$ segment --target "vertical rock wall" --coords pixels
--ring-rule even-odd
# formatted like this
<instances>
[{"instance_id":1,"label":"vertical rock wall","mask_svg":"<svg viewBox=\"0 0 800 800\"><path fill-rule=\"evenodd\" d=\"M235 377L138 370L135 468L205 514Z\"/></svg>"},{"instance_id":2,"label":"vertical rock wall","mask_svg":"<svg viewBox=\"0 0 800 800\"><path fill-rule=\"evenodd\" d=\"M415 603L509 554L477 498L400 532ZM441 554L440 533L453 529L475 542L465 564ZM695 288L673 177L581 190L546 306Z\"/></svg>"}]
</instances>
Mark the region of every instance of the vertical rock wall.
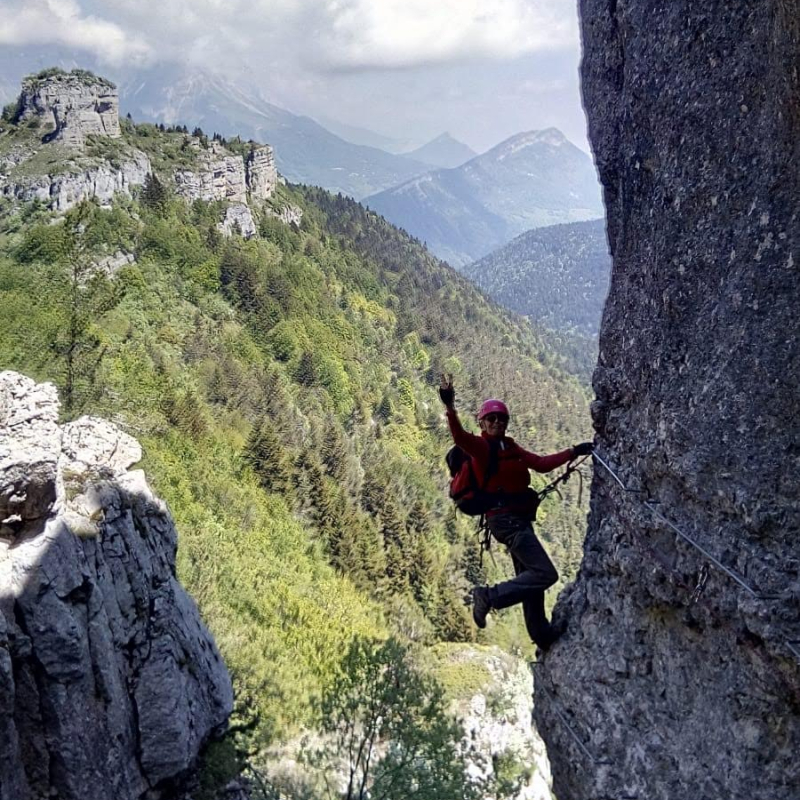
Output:
<instances>
[{"instance_id":1,"label":"vertical rock wall","mask_svg":"<svg viewBox=\"0 0 800 800\"><path fill-rule=\"evenodd\" d=\"M252 148L246 160L246 173L247 189L253 198L259 200L267 200L274 192L277 185L278 177L273 148L268 145Z\"/></svg>"},{"instance_id":2,"label":"vertical rock wall","mask_svg":"<svg viewBox=\"0 0 800 800\"><path fill-rule=\"evenodd\" d=\"M800 284L800 8L795 0L749 3L634 0L581 0L584 102L607 209L613 275L601 331L593 411L599 453L632 492L626 492L603 467L596 465L584 562L578 580L556 610L569 619L569 630L537 671L536 719L550 755L559 800L702 798L706 800L797 800L800 794L800 362L798 311ZM740 585L654 514L656 510L743 580Z\"/></svg>"},{"instance_id":3,"label":"vertical rock wall","mask_svg":"<svg viewBox=\"0 0 800 800\"><path fill-rule=\"evenodd\" d=\"M178 786L194 766L200 749L213 733L225 726L233 704L230 678L194 604L175 578L176 532L165 505L152 494L141 471L127 469L142 457L138 443L106 421L86 417L59 427L58 401L52 384L38 384L14 372L0 372L0 768L0 800L110 800L165 800L179 796Z\"/></svg>"},{"instance_id":4,"label":"vertical rock wall","mask_svg":"<svg viewBox=\"0 0 800 800\"><path fill-rule=\"evenodd\" d=\"M108 81L91 77L84 73L59 73L43 79L34 77L23 82L21 97L21 120L39 117L54 128L52 139L60 141L69 146L81 148L87 135L107 136L115 138L120 136L118 90Z\"/></svg>"}]
</instances>

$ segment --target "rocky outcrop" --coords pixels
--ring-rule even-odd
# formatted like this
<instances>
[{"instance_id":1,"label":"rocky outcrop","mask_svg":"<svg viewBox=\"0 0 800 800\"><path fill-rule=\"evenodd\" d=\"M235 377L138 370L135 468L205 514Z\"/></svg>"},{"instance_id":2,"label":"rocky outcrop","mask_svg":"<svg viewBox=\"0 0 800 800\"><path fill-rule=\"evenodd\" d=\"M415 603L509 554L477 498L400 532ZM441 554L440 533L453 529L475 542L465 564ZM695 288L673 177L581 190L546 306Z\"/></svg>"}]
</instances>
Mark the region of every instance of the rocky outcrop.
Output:
<instances>
[{"instance_id":1,"label":"rocky outcrop","mask_svg":"<svg viewBox=\"0 0 800 800\"><path fill-rule=\"evenodd\" d=\"M198 137L191 137L188 145L196 152L197 168L193 170L176 170L174 178L177 194L190 202L198 199L206 201L227 201L237 204L246 204L248 199L260 201L270 198L277 185L278 176L272 149L269 145L254 147L245 159L228 151L221 142L213 140L204 147Z\"/></svg>"},{"instance_id":2,"label":"rocky outcrop","mask_svg":"<svg viewBox=\"0 0 800 800\"><path fill-rule=\"evenodd\" d=\"M21 120L25 121L39 117L44 125L52 127L51 139L72 147L82 148L88 135L120 137L118 90L110 82L81 70L74 70L70 73L54 70L23 80L19 107Z\"/></svg>"},{"instance_id":3,"label":"rocky outcrop","mask_svg":"<svg viewBox=\"0 0 800 800\"><path fill-rule=\"evenodd\" d=\"M117 192L130 197L134 187L142 186L151 168L149 160L145 154L139 151L132 151L130 157L117 167L105 163L55 175L42 175L15 181L0 177L0 190L3 196L19 202L38 200L50 209L59 213L65 212L85 199L94 199L104 206L110 205Z\"/></svg>"},{"instance_id":4,"label":"rocky outcrop","mask_svg":"<svg viewBox=\"0 0 800 800\"><path fill-rule=\"evenodd\" d=\"M248 192L254 200L265 200L270 198L274 192L277 185L278 176L274 156L273 148L268 145L254 147L250 152L246 160L246 179Z\"/></svg>"},{"instance_id":5,"label":"rocky outcrop","mask_svg":"<svg viewBox=\"0 0 800 800\"><path fill-rule=\"evenodd\" d=\"M241 204L247 202L247 187L244 162L241 156L231 154L217 141L210 141L208 148L202 148L196 138L192 142L197 153L197 170L176 170L175 175L176 193L190 202L195 200L212 201L227 201Z\"/></svg>"},{"instance_id":6,"label":"rocky outcrop","mask_svg":"<svg viewBox=\"0 0 800 800\"><path fill-rule=\"evenodd\" d=\"M302 209L293 204L280 207L280 211L276 212L269 210L267 213L278 218L286 225L294 225L298 226L301 224L303 213Z\"/></svg>"},{"instance_id":7,"label":"rocky outcrop","mask_svg":"<svg viewBox=\"0 0 800 800\"><path fill-rule=\"evenodd\" d=\"M630 493L601 464L596 464L585 556L579 578L556 609L570 625L537 674L536 722L548 745L556 795L562 800L701 797L705 800L796 800L800 783L800 431L800 352L797 321L800 245L800 21L795 4L777 0L754 4L582 0L584 104L606 203L613 272L601 332L593 411L599 453Z\"/></svg>"},{"instance_id":8,"label":"rocky outcrop","mask_svg":"<svg viewBox=\"0 0 800 800\"><path fill-rule=\"evenodd\" d=\"M190 774L202 744L225 725L233 704L230 680L212 639L175 576L176 531L165 506L151 492L141 471L128 468L142 457L139 444L107 421L85 417L60 427L57 423L58 403L53 385L39 385L15 372L0 373L0 717L0 800L58 797L64 800L155 800L176 797L182 780Z\"/></svg>"},{"instance_id":9,"label":"rocky outcrop","mask_svg":"<svg viewBox=\"0 0 800 800\"><path fill-rule=\"evenodd\" d=\"M440 669L479 668L487 675L484 685L453 701L453 711L463 724L465 733L463 747L475 755L470 769L474 776L498 778L500 773L516 785L512 794L506 796L511 800L552 800L550 768L544 744L532 724L534 701L530 690L531 674L526 663L496 648L456 645L439 647Z\"/></svg>"},{"instance_id":10,"label":"rocky outcrop","mask_svg":"<svg viewBox=\"0 0 800 800\"><path fill-rule=\"evenodd\" d=\"M243 204L236 204L228 207L225 211L225 215L223 220L218 226L222 233L226 236L231 236L235 233L247 239L252 238L258 232L249 207Z\"/></svg>"}]
</instances>

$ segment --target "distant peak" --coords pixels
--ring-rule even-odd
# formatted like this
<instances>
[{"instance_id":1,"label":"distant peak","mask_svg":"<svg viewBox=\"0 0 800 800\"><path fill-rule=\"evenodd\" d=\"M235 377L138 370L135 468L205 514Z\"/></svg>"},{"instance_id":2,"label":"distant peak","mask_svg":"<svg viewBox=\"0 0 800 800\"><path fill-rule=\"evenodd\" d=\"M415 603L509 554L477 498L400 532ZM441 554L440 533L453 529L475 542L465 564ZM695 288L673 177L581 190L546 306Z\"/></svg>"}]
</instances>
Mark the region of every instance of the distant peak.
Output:
<instances>
[{"instance_id":1,"label":"distant peak","mask_svg":"<svg viewBox=\"0 0 800 800\"><path fill-rule=\"evenodd\" d=\"M536 144L545 144L553 146L560 146L570 142L558 128L551 127L546 129L523 132L511 137L500 145L513 145L526 146Z\"/></svg>"},{"instance_id":2,"label":"distant peak","mask_svg":"<svg viewBox=\"0 0 800 800\"><path fill-rule=\"evenodd\" d=\"M551 127L546 129L524 132L513 135L493 148L490 152L499 160L503 159L529 147L542 145L557 148L572 144L558 128Z\"/></svg>"}]
</instances>

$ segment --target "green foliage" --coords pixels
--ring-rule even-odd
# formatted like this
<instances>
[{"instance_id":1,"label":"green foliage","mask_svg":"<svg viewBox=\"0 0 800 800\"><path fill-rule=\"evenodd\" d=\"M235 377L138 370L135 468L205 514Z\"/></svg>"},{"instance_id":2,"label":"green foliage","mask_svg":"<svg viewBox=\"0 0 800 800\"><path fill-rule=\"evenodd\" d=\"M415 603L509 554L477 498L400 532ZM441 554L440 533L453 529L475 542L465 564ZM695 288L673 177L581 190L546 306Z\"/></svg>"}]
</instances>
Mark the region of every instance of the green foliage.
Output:
<instances>
[{"instance_id":1,"label":"green foliage","mask_svg":"<svg viewBox=\"0 0 800 800\"><path fill-rule=\"evenodd\" d=\"M16 124L21 116L23 104L22 101L22 95L20 94L15 100L5 105L2 110L2 121L11 124Z\"/></svg>"},{"instance_id":2,"label":"green foliage","mask_svg":"<svg viewBox=\"0 0 800 800\"><path fill-rule=\"evenodd\" d=\"M146 176L140 198L143 205L150 210L158 214L164 214L169 197L166 188L156 174L151 172Z\"/></svg>"},{"instance_id":3,"label":"green foliage","mask_svg":"<svg viewBox=\"0 0 800 800\"><path fill-rule=\"evenodd\" d=\"M325 687L317 707L318 725L324 736L324 745L307 751L306 758L311 768L327 776L343 766L347 784L341 792L326 778L327 797L348 800L404 800L408 798L427 800L477 799L485 796L486 787L468 774L466 757L460 746L464 731L446 712L443 691L433 679L416 668L409 651L392 638L382 643L355 638L330 684Z\"/></svg>"},{"instance_id":4,"label":"green foliage","mask_svg":"<svg viewBox=\"0 0 800 800\"><path fill-rule=\"evenodd\" d=\"M102 210L88 203L59 221L36 204L0 208L0 364L57 383L68 415L90 413L111 417L143 442L147 475L174 515L179 532L178 575L199 605L256 720L248 735L253 748L293 735L312 720L313 700L331 680L354 637L376 638L393 632L418 642L469 641L477 636L463 599L473 583L510 575L510 563L498 554L499 568L479 562L472 521L455 517L446 495L444 456L449 444L436 391L439 371L454 372L464 419L485 395L503 395L512 406L514 436L543 453L587 438L587 394L523 322L506 315L410 239L351 201L316 190L280 186L274 202L298 204L304 211L302 227L292 228L265 214L259 220L262 239L223 239L217 230L222 204L183 201L161 192L172 169L193 167L196 154L182 131L132 124L124 136L148 152L158 176L141 196ZM563 576L575 574L581 547L582 510L552 502L539 528ZM479 639L530 651L520 613L499 616ZM97 261L120 250L137 260L110 276L96 270Z\"/></svg>"},{"instance_id":5,"label":"green foliage","mask_svg":"<svg viewBox=\"0 0 800 800\"><path fill-rule=\"evenodd\" d=\"M35 87L48 80L67 80L71 78L76 78L86 85L99 84L114 89L115 85L109 80L105 78L97 76L89 70L79 68L75 68L68 72L58 67L51 67L42 70L23 79L23 84L28 86Z\"/></svg>"}]
</instances>

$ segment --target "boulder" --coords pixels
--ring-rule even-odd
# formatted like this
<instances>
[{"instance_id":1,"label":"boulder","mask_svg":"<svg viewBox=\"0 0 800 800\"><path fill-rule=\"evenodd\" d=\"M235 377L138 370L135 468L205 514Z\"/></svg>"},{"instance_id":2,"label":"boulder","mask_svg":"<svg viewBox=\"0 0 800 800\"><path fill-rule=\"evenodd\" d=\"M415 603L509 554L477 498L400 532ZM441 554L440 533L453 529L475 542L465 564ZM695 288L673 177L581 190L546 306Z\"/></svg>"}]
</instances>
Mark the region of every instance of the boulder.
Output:
<instances>
[{"instance_id":1,"label":"boulder","mask_svg":"<svg viewBox=\"0 0 800 800\"><path fill-rule=\"evenodd\" d=\"M53 127L50 139L78 149L82 148L88 135L115 137L120 136L118 91L112 83L82 70L74 70L70 73L56 70L29 77L23 81L20 99L20 116L23 121L38 117L44 125Z\"/></svg>"},{"instance_id":2,"label":"boulder","mask_svg":"<svg viewBox=\"0 0 800 800\"><path fill-rule=\"evenodd\" d=\"M103 419L84 417L60 427L55 389L7 371L0 374L0 483L3 487L4 515L16 518L5 524L0 539L0 711L0 800L58 797L64 800L159 800L174 797L195 768L199 752L209 738L224 729L233 705L230 677L196 607L175 577L176 530L165 504L152 493L141 470L129 470L142 456L136 440Z\"/></svg>"}]
</instances>

